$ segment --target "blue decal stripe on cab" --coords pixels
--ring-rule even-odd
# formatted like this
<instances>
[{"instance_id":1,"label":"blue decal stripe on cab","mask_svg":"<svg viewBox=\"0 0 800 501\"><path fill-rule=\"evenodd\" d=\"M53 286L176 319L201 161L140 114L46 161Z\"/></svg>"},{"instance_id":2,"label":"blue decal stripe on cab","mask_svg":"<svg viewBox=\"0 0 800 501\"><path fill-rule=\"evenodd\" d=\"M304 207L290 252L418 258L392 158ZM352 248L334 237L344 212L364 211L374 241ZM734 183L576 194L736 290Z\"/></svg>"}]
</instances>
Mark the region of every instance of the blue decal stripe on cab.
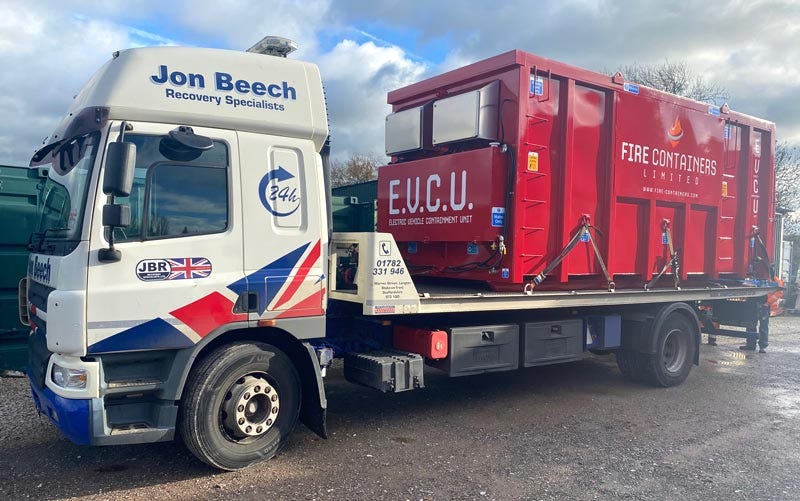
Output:
<instances>
[{"instance_id":1,"label":"blue decal stripe on cab","mask_svg":"<svg viewBox=\"0 0 800 501\"><path fill-rule=\"evenodd\" d=\"M309 242L238 281L231 284L227 287L238 295L248 292L254 292L258 294L258 313L262 314L275 297L283 285L290 277L293 270L310 245Z\"/></svg>"},{"instance_id":2,"label":"blue decal stripe on cab","mask_svg":"<svg viewBox=\"0 0 800 501\"><path fill-rule=\"evenodd\" d=\"M194 342L175 327L159 317L111 336L89 346L88 353L98 353L137 350L160 349L173 349L193 346Z\"/></svg>"}]
</instances>

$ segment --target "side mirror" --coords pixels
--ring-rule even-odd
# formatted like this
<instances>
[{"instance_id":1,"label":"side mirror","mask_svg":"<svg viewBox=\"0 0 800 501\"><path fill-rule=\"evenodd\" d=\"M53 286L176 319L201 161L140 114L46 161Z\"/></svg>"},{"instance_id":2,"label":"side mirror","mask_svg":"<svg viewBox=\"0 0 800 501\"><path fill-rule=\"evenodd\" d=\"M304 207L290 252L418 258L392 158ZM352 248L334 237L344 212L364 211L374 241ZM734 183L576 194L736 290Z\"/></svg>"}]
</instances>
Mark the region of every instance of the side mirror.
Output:
<instances>
[{"instance_id":1,"label":"side mirror","mask_svg":"<svg viewBox=\"0 0 800 501\"><path fill-rule=\"evenodd\" d=\"M126 205L104 204L102 212L102 224L106 227L114 228L130 226L131 216L130 206Z\"/></svg>"},{"instance_id":2,"label":"side mirror","mask_svg":"<svg viewBox=\"0 0 800 501\"><path fill-rule=\"evenodd\" d=\"M121 260L121 252L114 248L114 228L121 227L126 227L130 225L131 218L130 205L115 204L114 198L118 196L123 197L129 196L132 188L136 157L136 147L134 143L120 141L108 144L103 182L103 193L110 196L110 203L103 205L102 218L102 225L110 229L109 238L109 247L98 250L98 259L102 262L113 262ZM124 123L122 129L127 130Z\"/></svg>"},{"instance_id":3,"label":"side mirror","mask_svg":"<svg viewBox=\"0 0 800 501\"><path fill-rule=\"evenodd\" d=\"M129 195L132 188L136 158L136 147L134 143L126 142L115 142L109 144L106 156L106 160L103 183L103 194L124 197Z\"/></svg>"}]
</instances>

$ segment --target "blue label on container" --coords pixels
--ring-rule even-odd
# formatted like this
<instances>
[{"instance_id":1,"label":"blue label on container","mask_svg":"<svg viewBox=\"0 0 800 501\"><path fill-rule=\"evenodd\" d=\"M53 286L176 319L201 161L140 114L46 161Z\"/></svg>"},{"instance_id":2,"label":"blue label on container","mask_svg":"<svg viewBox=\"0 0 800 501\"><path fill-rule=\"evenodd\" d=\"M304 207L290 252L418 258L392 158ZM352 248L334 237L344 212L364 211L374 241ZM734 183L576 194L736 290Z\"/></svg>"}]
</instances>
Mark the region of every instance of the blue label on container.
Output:
<instances>
[{"instance_id":1,"label":"blue label on container","mask_svg":"<svg viewBox=\"0 0 800 501\"><path fill-rule=\"evenodd\" d=\"M505 208L501 207L492 207L491 216L491 223L493 227L503 227L505 218Z\"/></svg>"},{"instance_id":2,"label":"blue label on container","mask_svg":"<svg viewBox=\"0 0 800 501\"><path fill-rule=\"evenodd\" d=\"M415 254L419 251L418 250L417 242L408 242L407 247L407 252L411 254Z\"/></svg>"},{"instance_id":3,"label":"blue label on container","mask_svg":"<svg viewBox=\"0 0 800 501\"><path fill-rule=\"evenodd\" d=\"M663 233L662 234L662 244L667 245L668 243L668 237L666 232L665 232Z\"/></svg>"},{"instance_id":4,"label":"blue label on container","mask_svg":"<svg viewBox=\"0 0 800 501\"><path fill-rule=\"evenodd\" d=\"M720 108L717 106L709 106L708 109L708 113L711 115L719 117L720 115Z\"/></svg>"},{"instance_id":5,"label":"blue label on container","mask_svg":"<svg viewBox=\"0 0 800 501\"><path fill-rule=\"evenodd\" d=\"M585 231L581 234L580 239L580 241L583 242L588 242L589 240L589 233Z\"/></svg>"},{"instance_id":6,"label":"blue label on container","mask_svg":"<svg viewBox=\"0 0 800 501\"><path fill-rule=\"evenodd\" d=\"M631 83L624 83L623 87L625 91L637 95L639 94L639 85Z\"/></svg>"},{"instance_id":7,"label":"blue label on container","mask_svg":"<svg viewBox=\"0 0 800 501\"><path fill-rule=\"evenodd\" d=\"M544 83L542 77L538 77L530 76L530 93L534 95L543 95L543 85Z\"/></svg>"},{"instance_id":8,"label":"blue label on container","mask_svg":"<svg viewBox=\"0 0 800 501\"><path fill-rule=\"evenodd\" d=\"M501 277L504 279L508 279L510 274L509 273L509 269L507 268L502 268L501 271Z\"/></svg>"},{"instance_id":9,"label":"blue label on container","mask_svg":"<svg viewBox=\"0 0 800 501\"><path fill-rule=\"evenodd\" d=\"M755 246L755 239L756 238L752 237L750 239L750 248L754 248Z\"/></svg>"},{"instance_id":10,"label":"blue label on container","mask_svg":"<svg viewBox=\"0 0 800 501\"><path fill-rule=\"evenodd\" d=\"M470 255L475 255L479 254L479 248L477 244L475 243L468 243L467 246L467 254Z\"/></svg>"}]
</instances>

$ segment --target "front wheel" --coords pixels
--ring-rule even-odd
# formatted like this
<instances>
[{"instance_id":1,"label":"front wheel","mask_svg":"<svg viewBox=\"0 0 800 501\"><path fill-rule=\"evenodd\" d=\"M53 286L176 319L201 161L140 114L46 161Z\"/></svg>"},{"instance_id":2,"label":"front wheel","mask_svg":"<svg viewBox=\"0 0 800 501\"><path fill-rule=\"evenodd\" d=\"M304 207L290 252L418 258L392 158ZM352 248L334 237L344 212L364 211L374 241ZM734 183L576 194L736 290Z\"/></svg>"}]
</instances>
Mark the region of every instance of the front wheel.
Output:
<instances>
[{"instance_id":1,"label":"front wheel","mask_svg":"<svg viewBox=\"0 0 800 501\"><path fill-rule=\"evenodd\" d=\"M662 323L657 333L656 350L655 354L645 356L643 371L644 379L656 386L669 387L679 385L687 378L694 360L696 347L695 330L687 317L681 313L673 312Z\"/></svg>"},{"instance_id":2,"label":"front wheel","mask_svg":"<svg viewBox=\"0 0 800 501\"><path fill-rule=\"evenodd\" d=\"M224 470L237 470L274 456L285 444L297 421L301 401L299 376L290 359L282 352L269 344L257 342L243 342L223 346L212 352L192 370L181 403L180 433L186 446L199 459L212 466Z\"/></svg>"}]
</instances>

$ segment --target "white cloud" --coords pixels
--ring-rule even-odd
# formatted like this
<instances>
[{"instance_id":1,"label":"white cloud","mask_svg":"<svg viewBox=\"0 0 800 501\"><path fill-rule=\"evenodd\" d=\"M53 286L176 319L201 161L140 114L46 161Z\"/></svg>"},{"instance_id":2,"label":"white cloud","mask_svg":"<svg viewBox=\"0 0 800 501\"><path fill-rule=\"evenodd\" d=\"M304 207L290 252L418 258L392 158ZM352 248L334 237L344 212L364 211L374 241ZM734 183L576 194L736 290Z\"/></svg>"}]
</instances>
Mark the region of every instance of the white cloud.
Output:
<instances>
[{"instance_id":1,"label":"white cloud","mask_svg":"<svg viewBox=\"0 0 800 501\"><path fill-rule=\"evenodd\" d=\"M110 0L67 2L6 0L0 4L0 112L5 124L0 129L0 163L22 164L62 117L73 95L114 50L142 45L175 44L244 49L268 33L297 40L301 48L293 57L319 63L328 95L334 155L341 158L357 153L383 153L383 127L387 92L422 78L516 48L575 65L600 70L636 62L686 61L693 70L728 88L733 109L776 121L781 139L800 139L800 72L796 63L800 58L800 3L791 0L690 2L578 0L541 4L518 0L490 3L480 0L462 0L455 9L452 3L376 2L361 0L310 0L240 1L226 0L143 0L134 6ZM435 59L430 57L431 44L437 45Z\"/></svg>"},{"instance_id":2,"label":"white cloud","mask_svg":"<svg viewBox=\"0 0 800 501\"><path fill-rule=\"evenodd\" d=\"M520 49L577 66L596 70L613 69L636 62L643 64L684 61L694 70L730 90L733 109L777 122L779 137L800 142L800 119L795 98L800 92L797 62L800 58L800 3L795 0L707 0L703 2L665 2L661 0L573 0L546 3L514 0L486 4L485 0L462 0L456 9L448 2L428 2L422 7L416 2L370 2L363 0L340 0L335 18L341 23L353 23L366 19L385 19L396 32L414 29L417 43L446 37L454 42L440 69L450 69L513 49Z\"/></svg>"},{"instance_id":3,"label":"white cloud","mask_svg":"<svg viewBox=\"0 0 800 501\"><path fill-rule=\"evenodd\" d=\"M99 66L111 57L112 51L135 45L130 38L130 29L110 21L71 14L59 9L24 3L0 5L0 64L4 69L0 74L0 86L3 90L3 97L0 101L0 114L4 119L4 125L0 131L0 163L19 165L26 165L33 152L50 133L67 109L71 99Z\"/></svg>"},{"instance_id":4,"label":"white cloud","mask_svg":"<svg viewBox=\"0 0 800 501\"><path fill-rule=\"evenodd\" d=\"M424 64L414 61L399 47L380 47L371 42L360 44L350 40L343 40L328 53L320 56L318 60L328 99L329 114L331 125L332 147L335 157L346 158L356 153L369 153L384 154L384 118L391 110L386 101L386 92L419 80L426 70Z\"/></svg>"}]
</instances>

